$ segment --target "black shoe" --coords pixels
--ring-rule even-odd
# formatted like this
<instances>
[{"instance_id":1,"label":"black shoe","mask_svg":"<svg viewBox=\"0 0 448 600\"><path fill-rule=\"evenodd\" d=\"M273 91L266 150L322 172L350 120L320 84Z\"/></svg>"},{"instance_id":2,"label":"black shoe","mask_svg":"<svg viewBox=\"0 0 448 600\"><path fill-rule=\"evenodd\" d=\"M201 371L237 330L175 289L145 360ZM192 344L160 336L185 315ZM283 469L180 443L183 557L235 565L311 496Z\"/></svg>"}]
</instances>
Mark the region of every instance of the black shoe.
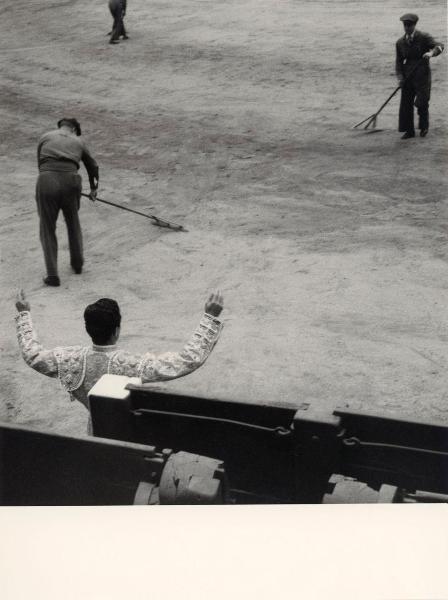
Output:
<instances>
[{"instance_id":1,"label":"black shoe","mask_svg":"<svg viewBox=\"0 0 448 600\"><path fill-rule=\"evenodd\" d=\"M127 35L123 35L122 38L124 40L128 40L129 38L129 36Z\"/></svg>"},{"instance_id":2,"label":"black shoe","mask_svg":"<svg viewBox=\"0 0 448 600\"><path fill-rule=\"evenodd\" d=\"M43 281L45 285L50 286L56 287L60 286L60 280L58 276L48 276L44 278Z\"/></svg>"},{"instance_id":3,"label":"black shoe","mask_svg":"<svg viewBox=\"0 0 448 600\"><path fill-rule=\"evenodd\" d=\"M420 137L426 137L426 136L428 133L428 129L421 129L420 133Z\"/></svg>"},{"instance_id":4,"label":"black shoe","mask_svg":"<svg viewBox=\"0 0 448 600\"><path fill-rule=\"evenodd\" d=\"M82 266L78 267L76 267L72 266L72 269L74 273L79 275L80 274L82 273Z\"/></svg>"},{"instance_id":5,"label":"black shoe","mask_svg":"<svg viewBox=\"0 0 448 600\"><path fill-rule=\"evenodd\" d=\"M407 131L408 132L405 132L401 138L401 139L405 139L414 138L415 136L415 132L411 132Z\"/></svg>"},{"instance_id":6,"label":"black shoe","mask_svg":"<svg viewBox=\"0 0 448 600\"><path fill-rule=\"evenodd\" d=\"M119 44L119 41L117 40L112 40L112 38L109 42L109 44Z\"/></svg>"}]
</instances>

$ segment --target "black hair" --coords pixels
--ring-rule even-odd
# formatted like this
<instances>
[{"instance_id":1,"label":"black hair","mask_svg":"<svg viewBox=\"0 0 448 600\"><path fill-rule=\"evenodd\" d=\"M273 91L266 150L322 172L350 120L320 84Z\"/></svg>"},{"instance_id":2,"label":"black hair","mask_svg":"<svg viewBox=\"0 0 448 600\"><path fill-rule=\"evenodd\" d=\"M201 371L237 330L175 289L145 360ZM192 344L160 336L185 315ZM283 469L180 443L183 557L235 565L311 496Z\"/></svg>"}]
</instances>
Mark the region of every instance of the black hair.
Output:
<instances>
[{"instance_id":1,"label":"black hair","mask_svg":"<svg viewBox=\"0 0 448 600\"><path fill-rule=\"evenodd\" d=\"M63 118L59 120L57 124L58 128L60 128L63 124L67 124L74 128L75 132L77 136L81 136L81 128L80 124L77 119L73 118Z\"/></svg>"},{"instance_id":2,"label":"black hair","mask_svg":"<svg viewBox=\"0 0 448 600\"><path fill-rule=\"evenodd\" d=\"M119 307L116 301L108 298L102 298L96 302L87 306L84 312L84 316L86 331L92 339L93 343L97 345L106 345L110 339L111 335L115 333L116 328L120 326L121 322L121 316Z\"/></svg>"}]
</instances>

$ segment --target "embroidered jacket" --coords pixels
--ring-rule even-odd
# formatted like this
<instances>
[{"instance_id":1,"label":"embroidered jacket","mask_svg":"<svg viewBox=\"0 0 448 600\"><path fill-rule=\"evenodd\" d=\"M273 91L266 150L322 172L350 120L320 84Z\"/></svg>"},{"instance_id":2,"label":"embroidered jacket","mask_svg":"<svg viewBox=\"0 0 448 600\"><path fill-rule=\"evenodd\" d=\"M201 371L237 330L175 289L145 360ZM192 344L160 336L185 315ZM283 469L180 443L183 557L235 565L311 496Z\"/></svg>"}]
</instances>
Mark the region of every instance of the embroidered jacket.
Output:
<instances>
[{"instance_id":1,"label":"embroidered jacket","mask_svg":"<svg viewBox=\"0 0 448 600\"><path fill-rule=\"evenodd\" d=\"M38 339L32 323L30 312L24 311L17 314L16 321L18 343L25 362L36 371L53 378L58 377L63 387L70 395L72 400L76 399L89 408L87 393L103 374L115 374L141 378L142 383L168 380L185 376L202 365L210 354L219 337L222 325L219 320L205 313L202 318L197 329L180 353L170 352L157 355L151 353L135 354L118 349L116 345L83 347L82 346L58 347L51 350L44 349Z\"/></svg>"}]
</instances>

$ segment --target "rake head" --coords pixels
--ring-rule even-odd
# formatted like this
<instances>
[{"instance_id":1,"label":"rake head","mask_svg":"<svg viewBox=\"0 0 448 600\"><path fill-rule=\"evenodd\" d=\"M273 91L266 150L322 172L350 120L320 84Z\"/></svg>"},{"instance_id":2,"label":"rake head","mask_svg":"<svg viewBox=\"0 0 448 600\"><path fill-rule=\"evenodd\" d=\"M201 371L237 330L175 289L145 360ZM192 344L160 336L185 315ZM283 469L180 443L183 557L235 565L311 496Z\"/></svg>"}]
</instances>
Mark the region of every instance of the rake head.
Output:
<instances>
[{"instance_id":1,"label":"rake head","mask_svg":"<svg viewBox=\"0 0 448 600\"><path fill-rule=\"evenodd\" d=\"M182 226L171 222L169 222L154 216L152 216L153 222L152 224L159 227L171 229L171 230L176 231L186 232L189 231Z\"/></svg>"},{"instance_id":2,"label":"rake head","mask_svg":"<svg viewBox=\"0 0 448 600\"><path fill-rule=\"evenodd\" d=\"M378 129L376 126L377 120L377 113L375 113L362 121L353 126L352 129L356 129L362 125L364 125L363 130L367 133L374 133L382 131L382 129Z\"/></svg>"}]
</instances>

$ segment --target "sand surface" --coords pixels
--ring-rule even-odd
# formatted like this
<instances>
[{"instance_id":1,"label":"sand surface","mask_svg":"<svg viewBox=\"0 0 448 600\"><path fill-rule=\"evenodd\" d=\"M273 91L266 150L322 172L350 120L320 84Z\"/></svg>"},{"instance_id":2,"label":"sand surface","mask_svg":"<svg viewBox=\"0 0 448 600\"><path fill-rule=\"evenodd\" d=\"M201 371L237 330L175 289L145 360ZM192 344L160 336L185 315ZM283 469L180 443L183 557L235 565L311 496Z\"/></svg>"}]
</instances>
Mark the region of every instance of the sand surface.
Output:
<instances>
[{"instance_id":1,"label":"sand surface","mask_svg":"<svg viewBox=\"0 0 448 600\"><path fill-rule=\"evenodd\" d=\"M431 128L428 138L401 141L397 129L398 96L381 114L378 124L384 131L368 135L350 127L376 110L396 86L393 45L402 32L398 16L411 9L421 14L420 28L444 40L446 2L426 0L423 7L414 1L198 0L130 0L126 22L131 40L113 47L107 44L111 20L106 1L3 0L1 41L0 150L2 275L1 324L2 397L0 419L75 435L85 433L86 410L70 401L57 382L29 370L19 355L13 327L15 287L24 286L31 302L33 318L45 347L87 343L82 321L84 306L102 296L115 297L123 310L122 346L137 351L179 350L197 324L209 289L220 287L225 294L224 333L204 368L164 387L250 401L309 403L329 409L348 406L448 423L448 330L446 72L446 55L433 59L433 94L430 108ZM71 274L63 219L58 226L61 287L53 290L42 286L44 270L34 195L37 139L63 115L79 118L88 145L100 164L100 197L184 224L189 233L175 233L152 226L149 220L83 199L82 212L86 264L82 277Z\"/></svg>"}]
</instances>

